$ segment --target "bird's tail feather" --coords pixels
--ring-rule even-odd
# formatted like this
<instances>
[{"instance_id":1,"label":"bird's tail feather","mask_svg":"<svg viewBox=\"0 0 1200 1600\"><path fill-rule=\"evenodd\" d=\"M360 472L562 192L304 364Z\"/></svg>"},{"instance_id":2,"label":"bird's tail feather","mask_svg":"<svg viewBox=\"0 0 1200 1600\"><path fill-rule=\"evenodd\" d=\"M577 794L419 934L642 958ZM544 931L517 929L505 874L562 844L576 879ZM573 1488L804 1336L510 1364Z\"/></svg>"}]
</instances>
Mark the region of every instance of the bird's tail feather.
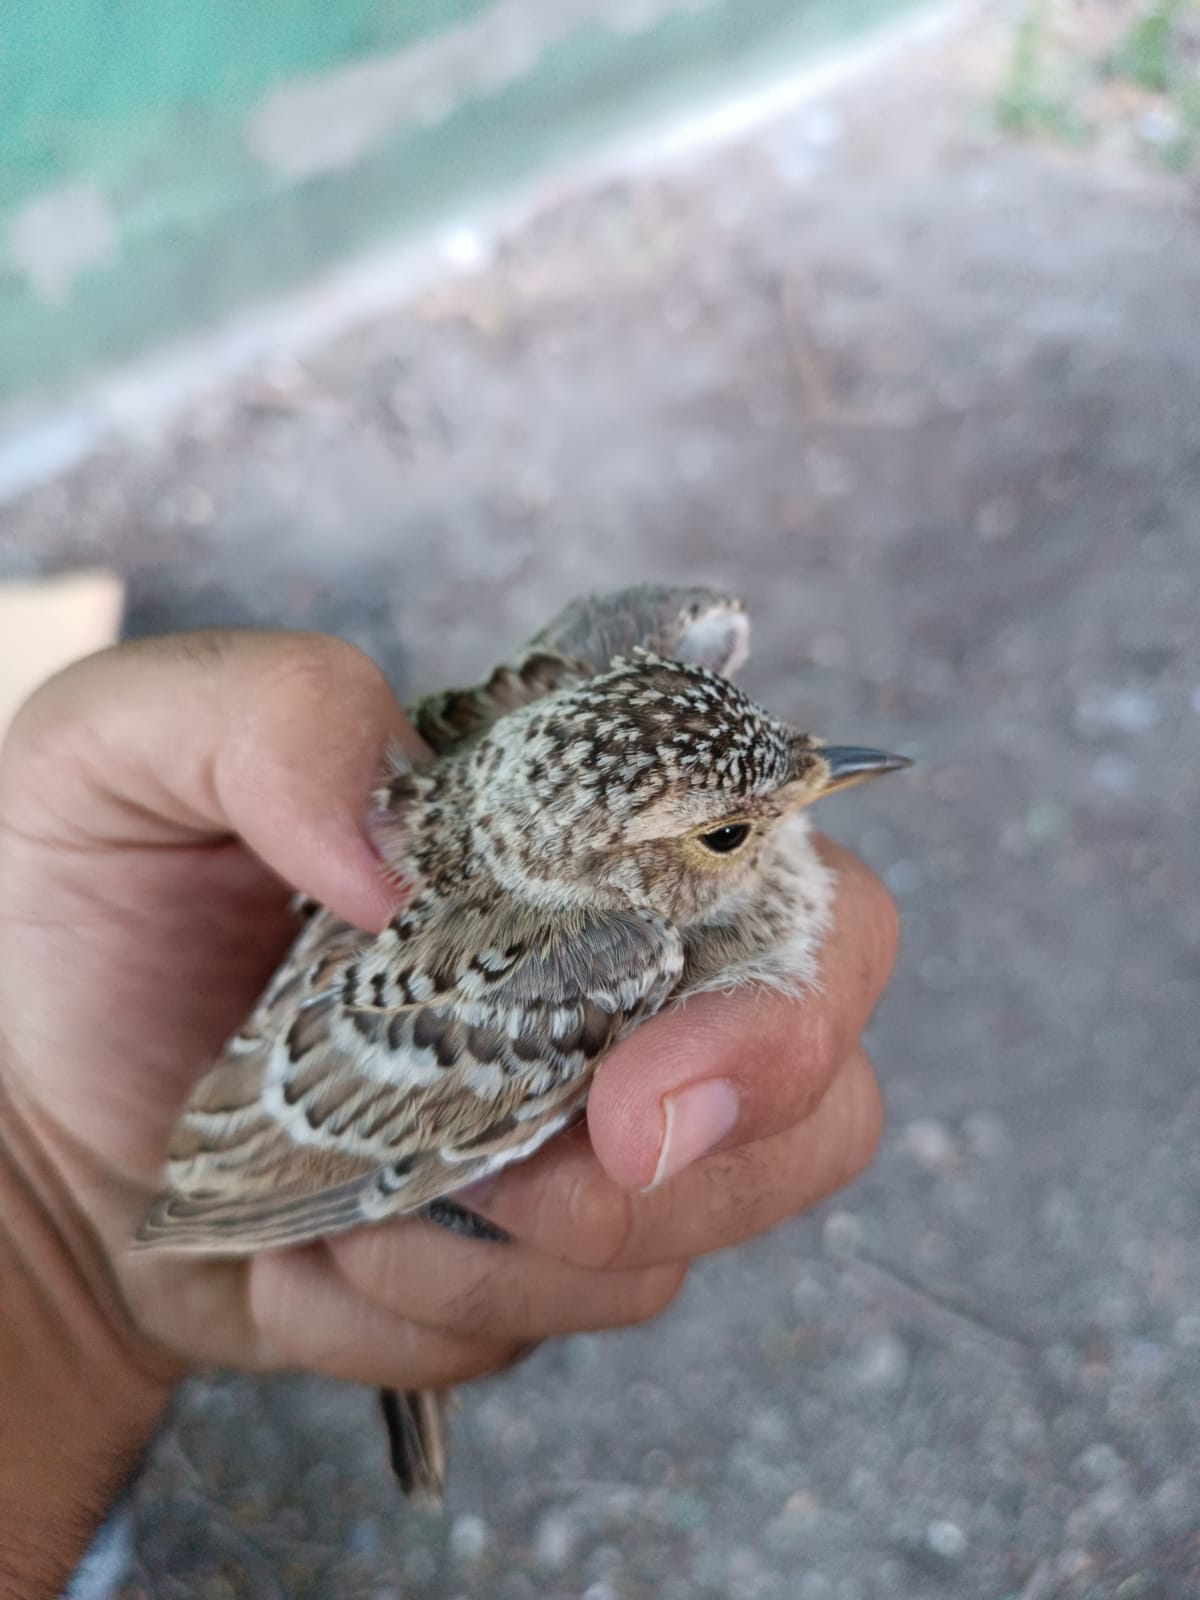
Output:
<instances>
[{"instance_id":1,"label":"bird's tail feather","mask_svg":"<svg viewBox=\"0 0 1200 1600\"><path fill-rule=\"evenodd\" d=\"M442 1396L430 1391L381 1389L380 1396L383 1414L388 1433L392 1468L404 1494L416 1502L435 1507L441 1506L447 1464L445 1423L446 1403Z\"/></svg>"}]
</instances>

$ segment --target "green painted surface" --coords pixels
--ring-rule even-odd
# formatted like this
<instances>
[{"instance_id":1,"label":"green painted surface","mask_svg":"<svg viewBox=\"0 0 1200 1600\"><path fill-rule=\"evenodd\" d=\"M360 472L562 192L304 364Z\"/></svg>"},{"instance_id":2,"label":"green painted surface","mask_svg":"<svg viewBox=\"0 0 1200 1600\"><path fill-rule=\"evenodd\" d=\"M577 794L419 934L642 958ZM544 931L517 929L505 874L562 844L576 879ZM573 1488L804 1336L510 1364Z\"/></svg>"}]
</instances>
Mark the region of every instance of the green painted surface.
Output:
<instances>
[{"instance_id":1,"label":"green painted surface","mask_svg":"<svg viewBox=\"0 0 1200 1600\"><path fill-rule=\"evenodd\" d=\"M246 117L272 85L420 41L486 11L486 0L343 0L340 5L293 0L250 6L243 0L0 1L0 238L20 203L81 178L99 185L117 220L120 246L111 260L80 272L64 301L48 305L12 267L0 265L0 398L45 392L285 289L357 251L415 233L544 167L585 150L614 128L740 77L797 62L905 9L908 0L721 0L672 12L638 34L585 26L543 49L523 76L489 93L462 98L436 125L401 124L347 168L289 184L260 163L245 144Z\"/></svg>"},{"instance_id":2,"label":"green painted surface","mask_svg":"<svg viewBox=\"0 0 1200 1600\"><path fill-rule=\"evenodd\" d=\"M0 208L83 174L108 185L160 187L178 174L186 181L208 154L219 160L223 153L220 129L230 129L262 93L277 83L417 43L485 11L491 0L0 0Z\"/></svg>"}]
</instances>

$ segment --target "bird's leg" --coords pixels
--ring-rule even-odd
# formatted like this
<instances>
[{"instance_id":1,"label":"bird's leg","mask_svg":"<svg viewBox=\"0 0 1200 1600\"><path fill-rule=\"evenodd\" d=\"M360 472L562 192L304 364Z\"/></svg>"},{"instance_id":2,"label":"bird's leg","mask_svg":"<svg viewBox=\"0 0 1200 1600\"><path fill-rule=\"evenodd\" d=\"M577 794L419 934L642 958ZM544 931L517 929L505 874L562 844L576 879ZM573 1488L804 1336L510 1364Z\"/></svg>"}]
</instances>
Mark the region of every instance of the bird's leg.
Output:
<instances>
[{"instance_id":1,"label":"bird's leg","mask_svg":"<svg viewBox=\"0 0 1200 1600\"><path fill-rule=\"evenodd\" d=\"M416 1212L416 1216L434 1223L462 1237L489 1243L509 1243L512 1237L508 1232L485 1220L466 1208L449 1199L439 1198L427 1203Z\"/></svg>"}]
</instances>

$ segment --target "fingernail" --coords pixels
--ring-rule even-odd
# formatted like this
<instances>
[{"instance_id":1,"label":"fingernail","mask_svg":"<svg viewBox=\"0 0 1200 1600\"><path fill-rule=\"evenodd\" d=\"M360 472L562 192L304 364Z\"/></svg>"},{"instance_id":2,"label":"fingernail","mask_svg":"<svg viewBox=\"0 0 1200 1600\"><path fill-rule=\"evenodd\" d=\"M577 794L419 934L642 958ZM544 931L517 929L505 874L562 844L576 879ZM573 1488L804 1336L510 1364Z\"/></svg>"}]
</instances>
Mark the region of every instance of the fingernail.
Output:
<instances>
[{"instance_id":1,"label":"fingernail","mask_svg":"<svg viewBox=\"0 0 1200 1600\"><path fill-rule=\"evenodd\" d=\"M373 803L365 818L365 832L368 843L373 852L381 861L388 862L395 853L394 847L398 836L398 824L395 814L385 807Z\"/></svg>"},{"instance_id":2,"label":"fingernail","mask_svg":"<svg viewBox=\"0 0 1200 1600\"><path fill-rule=\"evenodd\" d=\"M647 1189L653 1189L706 1154L729 1133L737 1121L738 1103L734 1088L727 1080L705 1080L665 1097L663 1103L665 1124L663 1141L655 1173Z\"/></svg>"},{"instance_id":3,"label":"fingernail","mask_svg":"<svg viewBox=\"0 0 1200 1600\"><path fill-rule=\"evenodd\" d=\"M414 898L415 889L402 864L402 851L396 848L397 842L404 846L409 842L398 834L395 816L382 808L376 807L367 814L365 829L366 842L375 860L377 870L382 867L381 877L389 906L389 916L402 909Z\"/></svg>"}]
</instances>

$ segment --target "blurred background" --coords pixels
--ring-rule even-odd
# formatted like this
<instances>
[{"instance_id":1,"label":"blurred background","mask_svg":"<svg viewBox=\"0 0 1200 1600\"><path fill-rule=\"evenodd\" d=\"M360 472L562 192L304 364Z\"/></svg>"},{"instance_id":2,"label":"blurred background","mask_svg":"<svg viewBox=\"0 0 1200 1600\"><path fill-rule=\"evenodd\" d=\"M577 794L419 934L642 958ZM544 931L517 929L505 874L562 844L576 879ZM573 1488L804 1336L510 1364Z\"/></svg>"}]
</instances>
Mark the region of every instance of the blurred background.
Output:
<instances>
[{"instance_id":1,"label":"blurred background","mask_svg":"<svg viewBox=\"0 0 1200 1600\"><path fill-rule=\"evenodd\" d=\"M820 1211L696 1269L678 1305L652 1328L560 1342L463 1396L447 1515L424 1517L397 1502L370 1394L307 1380L198 1379L181 1394L110 1553L121 1600L410 1600L929 1600L1194 1600L1200 1593L1200 856L1195 832L1200 749L1200 9L1189 0L1036 0L915 8L894 0L349 0L161 7L148 0L0 3L0 576L15 581L101 568L123 583L126 632L245 622L328 628L374 653L403 693L474 678L575 593L649 578L731 585L752 607L755 651L743 681L768 706L831 737L907 750L920 764L902 781L831 801L821 820L883 875L903 911L903 959L869 1037L889 1108L885 1145L869 1175Z\"/></svg>"}]
</instances>

